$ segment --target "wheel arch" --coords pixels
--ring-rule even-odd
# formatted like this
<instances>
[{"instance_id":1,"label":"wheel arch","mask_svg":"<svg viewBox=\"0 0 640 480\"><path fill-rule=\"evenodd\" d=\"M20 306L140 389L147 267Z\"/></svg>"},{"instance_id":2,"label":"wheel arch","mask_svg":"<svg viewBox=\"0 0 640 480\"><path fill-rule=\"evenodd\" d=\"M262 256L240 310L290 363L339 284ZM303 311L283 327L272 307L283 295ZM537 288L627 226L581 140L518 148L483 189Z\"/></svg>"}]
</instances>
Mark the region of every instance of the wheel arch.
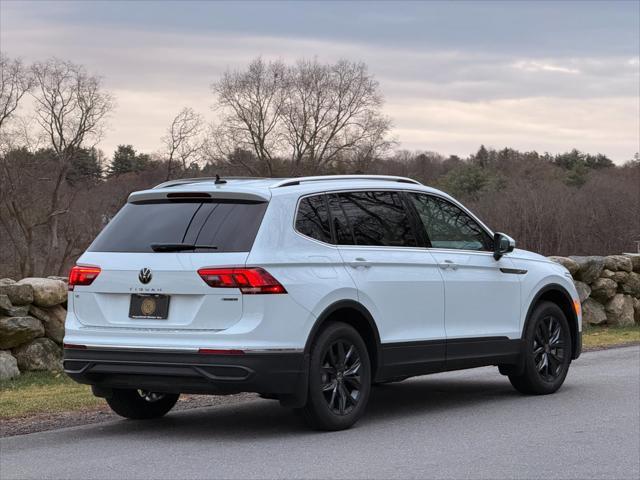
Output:
<instances>
[{"instance_id":1,"label":"wheel arch","mask_svg":"<svg viewBox=\"0 0 640 480\"><path fill-rule=\"evenodd\" d=\"M526 315L521 338L524 339L524 335L527 329L531 316L536 305L543 301L549 301L557 305L563 312L568 320L572 342L572 359L577 359L581 351L581 344L580 333L578 330L578 319L573 307L573 300L570 294L562 285L553 283L546 285L539 290L533 298L530 304Z\"/></svg>"},{"instance_id":2,"label":"wheel arch","mask_svg":"<svg viewBox=\"0 0 640 480\"><path fill-rule=\"evenodd\" d=\"M381 343L378 329L373 317L366 307L354 300L340 300L330 305L319 315L310 332L307 339L304 350L305 356L309 356L313 341L321 330L328 322L339 321L349 324L360 334L364 341L369 355L372 369L372 379L375 379L380 367L382 356Z\"/></svg>"}]
</instances>

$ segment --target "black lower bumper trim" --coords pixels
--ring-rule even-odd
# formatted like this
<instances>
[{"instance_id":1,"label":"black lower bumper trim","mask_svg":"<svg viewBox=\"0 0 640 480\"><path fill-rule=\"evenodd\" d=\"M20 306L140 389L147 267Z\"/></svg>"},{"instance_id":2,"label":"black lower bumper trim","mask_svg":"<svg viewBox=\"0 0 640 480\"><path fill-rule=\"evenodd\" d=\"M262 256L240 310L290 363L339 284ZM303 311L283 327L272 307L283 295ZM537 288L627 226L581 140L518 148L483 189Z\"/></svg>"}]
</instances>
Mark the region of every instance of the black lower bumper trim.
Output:
<instances>
[{"instance_id":1,"label":"black lower bumper trim","mask_svg":"<svg viewBox=\"0 0 640 480\"><path fill-rule=\"evenodd\" d=\"M169 393L224 394L243 392L254 392L281 395L294 395L306 390L306 375L305 358L303 353L277 353L230 355L211 355L192 353L82 349L64 349L64 372L78 382L97 386L103 388L136 388Z\"/></svg>"}]
</instances>

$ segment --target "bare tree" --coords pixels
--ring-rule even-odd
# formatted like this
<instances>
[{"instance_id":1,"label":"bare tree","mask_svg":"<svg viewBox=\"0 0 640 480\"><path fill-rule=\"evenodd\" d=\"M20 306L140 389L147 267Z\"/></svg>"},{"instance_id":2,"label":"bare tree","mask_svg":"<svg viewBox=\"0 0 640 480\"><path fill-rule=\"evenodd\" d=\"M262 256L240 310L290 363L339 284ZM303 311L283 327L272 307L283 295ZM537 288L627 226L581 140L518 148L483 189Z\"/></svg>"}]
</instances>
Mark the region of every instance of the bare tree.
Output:
<instances>
[{"instance_id":1,"label":"bare tree","mask_svg":"<svg viewBox=\"0 0 640 480\"><path fill-rule=\"evenodd\" d=\"M289 173L298 173L302 170L313 172L326 169L331 162L347 160L367 164L392 144L388 139L391 123L381 112L383 102L378 83L368 71L365 64L343 60L333 64L321 64L316 60L303 60L287 68L280 62L267 63L259 58L251 62L246 72L227 72L221 80L212 86L217 98L217 107L224 114L214 136L222 156L229 158L232 152L252 150L268 175L273 175L282 159L287 159Z\"/></svg>"},{"instance_id":2,"label":"bare tree","mask_svg":"<svg viewBox=\"0 0 640 480\"><path fill-rule=\"evenodd\" d=\"M203 130L203 117L190 108L184 107L174 118L166 134L162 139L163 144L165 145L167 161L167 179L171 178L174 161L179 161L184 172L197 157L204 147L202 139L200 137Z\"/></svg>"},{"instance_id":3,"label":"bare tree","mask_svg":"<svg viewBox=\"0 0 640 480\"><path fill-rule=\"evenodd\" d=\"M222 114L221 122L215 133L222 155L228 155L237 149L253 151L259 160L263 164L268 175L273 175L275 159L278 153L280 134L279 128L284 100L283 89L283 78L286 66L280 62L266 63L259 57L251 62L246 72L226 72L220 80L212 85L212 89L217 98L217 108Z\"/></svg>"},{"instance_id":4,"label":"bare tree","mask_svg":"<svg viewBox=\"0 0 640 480\"><path fill-rule=\"evenodd\" d=\"M286 89L287 93L283 118L286 138L292 150L291 157L296 170L304 163L314 172L341 158L356 157L370 159L391 145L387 138L391 125L390 120L381 114L383 100L379 90L379 84L368 71L364 63L342 60L333 65L304 60L287 70Z\"/></svg>"},{"instance_id":5,"label":"bare tree","mask_svg":"<svg viewBox=\"0 0 640 480\"><path fill-rule=\"evenodd\" d=\"M51 172L53 187L47 203L47 222L50 238L48 249L50 256L44 267L44 271L50 271L52 259L59 245L58 238L59 216L68 214L68 202L63 202L62 191L67 173L76 152L83 146L94 146L100 139L106 118L114 106L112 95L103 89L100 78L87 73L83 67L70 62L57 59L52 59L45 62L37 63L31 68L36 86L33 95L35 102L35 116L47 139L48 146L52 149L57 165L56 170Z\"/></svg>"},{"instance_id":6,"label":"bare tree","mask_svg":"<svg viewBox=\"0 0 640 480\"><path fill-rule=\"evenodd\" d=\"M0 52L0 132L7 121L15 112L21 100L33 86L33 78L28 68L26 68L20 59L11 60L5 55Z\"/></svg>"}]
</instances>

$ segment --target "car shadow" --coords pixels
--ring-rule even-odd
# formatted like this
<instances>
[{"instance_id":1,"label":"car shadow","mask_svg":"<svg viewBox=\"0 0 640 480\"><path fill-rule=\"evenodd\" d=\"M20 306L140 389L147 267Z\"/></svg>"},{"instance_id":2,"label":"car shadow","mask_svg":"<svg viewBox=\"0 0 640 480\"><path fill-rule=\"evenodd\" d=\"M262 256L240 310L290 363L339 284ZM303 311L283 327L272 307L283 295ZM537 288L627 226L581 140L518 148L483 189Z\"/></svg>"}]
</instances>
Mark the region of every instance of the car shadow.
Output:
<instances>
[{"instance_id":1,"label":"car shadow","mask_svg":"<svg viewBox=\"0 0 640 480\"><path fill-rule=\"evenodd\" d=\"M97 429L82 432L87 435L134 435L160 432L174 440L181 438L219 440L233 440L306 435L316 435L320 433L309 430L300 415L282 407L274 400L256 399L238 404L200 408L172 413L160 419L149 421L124 420L103 424ZM403 382L374 386L367 411L355 428L380 424L401 418L405 420L424 415L435 415L442 412L490 404L495 407L497 402L510 402L530 398L520 394L513 389L506 378L496 373L495 378L484 375L477 379L466 377L427 376L410 379Z\"/></svg>"}]
</instances>

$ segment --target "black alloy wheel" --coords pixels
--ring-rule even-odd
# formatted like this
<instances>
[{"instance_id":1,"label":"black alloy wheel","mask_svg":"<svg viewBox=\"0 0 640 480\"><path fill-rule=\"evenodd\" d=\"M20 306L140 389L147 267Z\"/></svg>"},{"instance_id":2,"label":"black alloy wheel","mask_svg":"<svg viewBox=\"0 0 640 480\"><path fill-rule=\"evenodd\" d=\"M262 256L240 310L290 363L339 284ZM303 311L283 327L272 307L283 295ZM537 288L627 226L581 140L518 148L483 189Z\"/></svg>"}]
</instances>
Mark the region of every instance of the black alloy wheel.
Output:
<instances>
[{"instance_id":1,"label":"black alloy wheel","mask_svg":"<svg viewBox=\"0 0 640 480\"><path fill-rule=\"evenodd\" d=\"M338 339L327 348L322 364L321 388L330 410L336 415L347 415L356 407L361 395L361 383L360 371L362 364L356 346L348 340Z\"/></svg>"},{"instance_id":2,"label":"black alloy wheel","mask_svg":"<svg viewBox=\"0 0 640 480\"><path fill-rule=\"evenodd\" d=\"M552 382L560 376L562 372L564 364L565 350L565 340L563 337L563 331L559 320L553 316L548 315L539 322L535 331L533 349L534 361L539 375L547 382Z\"/></svg>"}]
</instances>

